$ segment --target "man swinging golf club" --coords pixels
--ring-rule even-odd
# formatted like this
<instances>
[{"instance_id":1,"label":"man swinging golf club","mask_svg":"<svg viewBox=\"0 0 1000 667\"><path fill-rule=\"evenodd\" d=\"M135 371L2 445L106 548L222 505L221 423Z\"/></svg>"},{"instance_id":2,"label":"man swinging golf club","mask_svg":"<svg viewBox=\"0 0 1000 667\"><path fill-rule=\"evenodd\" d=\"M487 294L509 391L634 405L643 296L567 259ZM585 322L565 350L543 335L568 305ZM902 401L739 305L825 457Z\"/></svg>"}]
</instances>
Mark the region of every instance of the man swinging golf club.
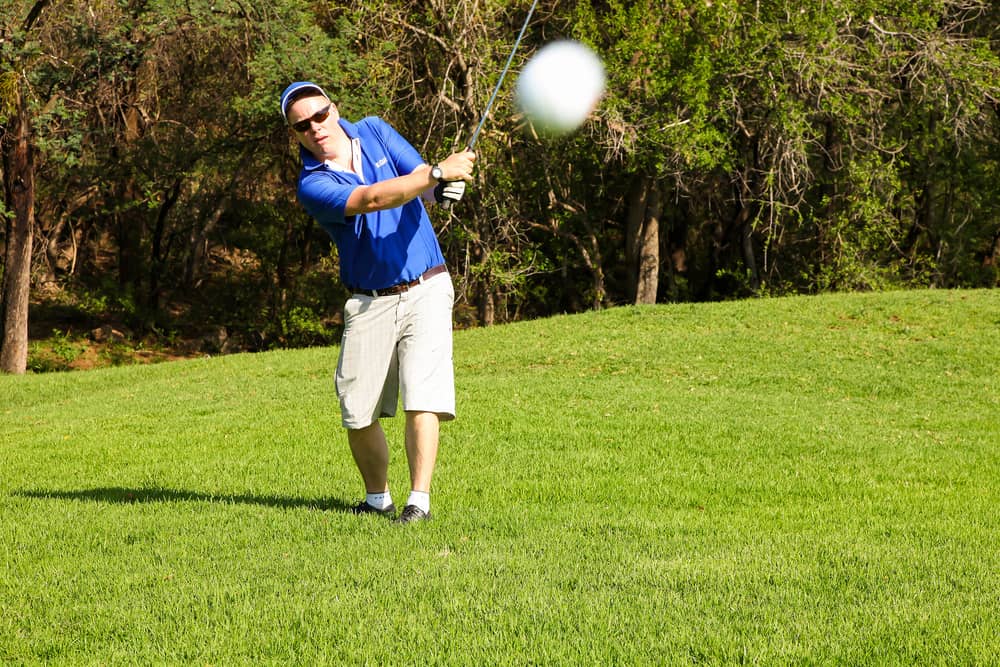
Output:
<instances>
[{"instance_id":1,"label":"man swinging golf club","mask_svg":"<svg viewBox=\"0 0 1000 667\"><path fill-rule=\"evenodd\" d=\"M452 346L453 286L423 201L458 202L472 177L475 155L471 150L454 153L431 167L395 129L378 117L367 117L355 124L342 119L334 102L313 82L294 82L280 96L281 113L298 141L303 165L298 182L298 197L305 210L331 235L339 251L342 281L352 293L344 308L344 331L336 375L336 388L352 454L366 488L366 498L353 508L356 513L396 514L388 483L389 448L379 418L394 416L400 393L405 414L405 448L409 465L411 492L396 522L407 523L430 518L430 486L438 450L440 422L455 418L455 397Z\"/></svg>"}]
</instances>

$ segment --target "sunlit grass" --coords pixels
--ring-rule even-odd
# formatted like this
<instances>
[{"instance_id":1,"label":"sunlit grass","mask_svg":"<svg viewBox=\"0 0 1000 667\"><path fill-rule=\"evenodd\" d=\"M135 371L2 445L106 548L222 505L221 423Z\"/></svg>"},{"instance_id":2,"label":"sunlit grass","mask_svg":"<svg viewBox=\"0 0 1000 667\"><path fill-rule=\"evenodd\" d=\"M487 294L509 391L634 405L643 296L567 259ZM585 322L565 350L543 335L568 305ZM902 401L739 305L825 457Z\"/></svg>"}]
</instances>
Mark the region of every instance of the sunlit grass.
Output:
<instances>
[{"instance_id":1,"label":"sunlit grass","mask_svg":"<svg viewBox=\"0 0 1000 667\"><path fill-rule=\"evenodd\" d=\"M1000 653L1000 518L1000 291L869 294L616 309L456 334L460 419L445 426L433 495L435 521L407 528L343 511L363 493L343 436L332 385L336 349L291 351L52 375L0 378L0 660L21 663L527 664L804 663L988 664ZM405 499L407 475L399 419L385 422L393 447L391 481L397 501Z\"/></svg>"}]
</instances>

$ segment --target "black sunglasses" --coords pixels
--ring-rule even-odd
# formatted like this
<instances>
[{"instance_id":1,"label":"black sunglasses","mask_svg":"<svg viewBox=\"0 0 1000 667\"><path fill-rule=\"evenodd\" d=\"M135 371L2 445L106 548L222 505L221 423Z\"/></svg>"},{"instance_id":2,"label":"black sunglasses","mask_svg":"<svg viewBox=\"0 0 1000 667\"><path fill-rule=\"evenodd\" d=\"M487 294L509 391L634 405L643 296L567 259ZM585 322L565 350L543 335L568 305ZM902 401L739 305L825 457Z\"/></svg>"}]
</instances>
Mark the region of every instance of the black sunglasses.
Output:
<instances>
[{"instance_id":1,"label":"black sunglasses","mask_svg":"<svg viewBox=\"0 0 1000 667\"><path fill-rule=\"evenodd\" d=\"M299 132L304 132L310 129L312 123L314 122L318 124L324 122L330 114L332 104L328 104L308 118L299 121L291 125L293 129Z\"/></svg>"}]
</instances>

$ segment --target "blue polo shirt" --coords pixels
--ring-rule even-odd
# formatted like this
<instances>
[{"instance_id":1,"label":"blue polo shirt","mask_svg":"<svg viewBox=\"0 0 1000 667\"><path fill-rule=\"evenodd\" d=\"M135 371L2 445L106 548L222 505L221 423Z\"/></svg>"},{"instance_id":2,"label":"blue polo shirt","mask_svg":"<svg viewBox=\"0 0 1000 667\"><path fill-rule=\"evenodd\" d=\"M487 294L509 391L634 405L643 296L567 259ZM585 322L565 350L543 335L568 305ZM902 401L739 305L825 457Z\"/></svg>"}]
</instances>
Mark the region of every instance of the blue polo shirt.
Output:
<instances>
[{"instance_id":1,"label":"blue polo shirt","mask_svg":"<svg viewBox=\"0 0 1000 667\"><path fill-rule=\"evenodd\" d=\"M360 139L361 174L338 170L318 160L307 149L299 148L303 166L298 183L298 198L306 210L334 240L340 256L341 280L349 287L368 290L379 289L414 280L430 268L444 263L443 254L421 198L416 198L397 208L352 216L344 215L348 198L355 188L408 174L424 162L421 156L395 129L378 117L368 117L354 124L340 118L340 125L351 139Z\"/></svg>"}]
</instances>

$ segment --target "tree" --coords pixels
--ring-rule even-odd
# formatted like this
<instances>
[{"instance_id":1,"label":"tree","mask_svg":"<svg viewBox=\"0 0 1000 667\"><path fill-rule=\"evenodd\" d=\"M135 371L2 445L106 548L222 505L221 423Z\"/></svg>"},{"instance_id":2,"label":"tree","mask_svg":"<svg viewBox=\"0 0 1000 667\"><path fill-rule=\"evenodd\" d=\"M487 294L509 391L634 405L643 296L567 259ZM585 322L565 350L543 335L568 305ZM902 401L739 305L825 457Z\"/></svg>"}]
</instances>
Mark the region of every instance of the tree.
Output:
<instances>
[{"instance_id":1,"label":"tree","mask_svg":"<svg viewBox=\"0 0 1000 667\"><path fill-rule=\"evenodd\" d=\"M616 304L914 285L996 285L1000 279L1000 206L993 186L1000 175L1000 58L996 46L998 9L986 0L764 0L748 3L731 0L542 0L537 8L479 140L477 180L453 211L431 210L456 286L459 324L487 324ZM284 0L194 0L184 3L86 3L81 0L7 2L0 7L4 154L4 304L15 308L31 276L88 297L138 332L225 327L251 348L330 342L343 292L331 243L293 200L299 154L277 114L275 96L291 79L316 79L335 98L347 119L380 114L400 129L429 160L460 147L472 134L531 4L528 0L385 0L303 4ZM535 138L513 104L516 73L540 46L564 36L584 41L605 60L608 92L589 121L575 133L558 139ZM32 176L35 203L26 206L26 176Z\"/></svg>"},{"instance_id":2,"label":"tree","mask_svg":"<svg viewBox=\"0 0 1000 667\"><path fill-rule=\"evenodd\" d=\"M0 310L2 337L0 341L0 371L22 375L26 371L28 347L28 314L34 222L35 188L34 140L25 80L20 76L17 65L30 66L30 50L24 44L48 4L47 0L41 0L32 6L18 27L12 22L13 16L7 15L0 31L4 61L11 64L11 69L0 72L0 152L2 156L5 207L8 211Z\"/></svg>"},{"instance_id":3,"label":"tree","mask_svg":"<svg viewBox=\"0 0 1000 667\"><path fill-rule=\"evenodd\" d=\"M995 198L981 198L985 175L996 173L998 58L981 33L989 28L989 4L980 0L945 0L887 3L848 0L808 3L777 0L750 3L720 2L576 3L579 30L598 45L612 75L600 123L608 164L620 168L637 192L652 178L666 185L661 220L678 226L660 234L662 248L685 262L661 262L671 292L678 286L673 274L678 265L688 268L687 297L710 298L767 292L881 287L886 285L953 284L956 277L975 275L975 246L981 255L997 228ZM631 197L624 241L629 295L640 285L639 253L643 197Z\"/></svg>"},{"instance_id":4,"label":"tree","mask_svg":"<svg viewBox=\"0 0 1000 667\"><path fill-rule=\"evenodd\" d=\"M179 6L140 2L105 4L96 13L88 3L66 0L54 3L44 23L34 9L32 41L3 39L3 48L20 58L23 88L48 99L31 99L32 141L38 157L33 170L39 184L35 233L42 233L46 280L72 280L85 289L98 289L137 332L176 326L164 306L182 289L190 307L211 311L192 314L207 326L238 322L236 329L263 328L255 334L257 342L284 337L286 316L298 305L296 261L311 262L296 249L314 247L301 239L316 233L298 207L275 205L293 193L295 156L277 113L276 95L289 80L306 76L328 80L339 101L349 104L366 68L356 62L344 40L353 38L356 30L345 23L325 25L323 10L288 2L194 2ZM240 266L257 268L253 286L209 285L202 282L211 257L206 248L223 238L252 244L253 261ZM11 25L16 13L4 6L5 25ZM13 251L15 236L8 234L7 251ZM19 275L7 260L6 276ZM52 260L71 252L68 263ZM117 285L106 282L108 274L117 277ZM237 304L218 298L236 296ZM245 302L244 294L262 295Z\"/></svg>"}]
</instances>

